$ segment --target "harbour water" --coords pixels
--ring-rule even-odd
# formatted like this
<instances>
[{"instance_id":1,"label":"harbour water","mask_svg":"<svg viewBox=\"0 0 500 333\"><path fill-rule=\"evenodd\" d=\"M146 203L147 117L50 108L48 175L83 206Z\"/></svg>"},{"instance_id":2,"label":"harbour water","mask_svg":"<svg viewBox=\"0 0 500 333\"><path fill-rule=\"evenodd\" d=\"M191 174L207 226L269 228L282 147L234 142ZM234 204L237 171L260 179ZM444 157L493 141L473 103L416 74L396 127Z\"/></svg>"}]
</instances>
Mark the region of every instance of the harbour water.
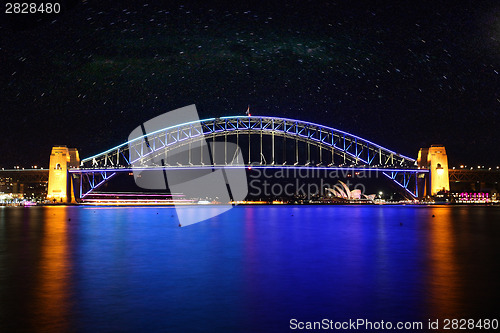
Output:
<instances>
[{"instance_id":1,"label":"harbour water","mask_svg":"<svg viewBox=\"0 0 500 333\"><path fill-rule=\"evenodd\" d=\"M5 332L290 332L290 320L306 321L364 319L376 321L422 321L426 326L429 319L500 319L500 207L466 206L240 206L210 220L179 229L174 208L164 207L73 207L0 207L0 329Z\"/></svg>"}]
</instances>

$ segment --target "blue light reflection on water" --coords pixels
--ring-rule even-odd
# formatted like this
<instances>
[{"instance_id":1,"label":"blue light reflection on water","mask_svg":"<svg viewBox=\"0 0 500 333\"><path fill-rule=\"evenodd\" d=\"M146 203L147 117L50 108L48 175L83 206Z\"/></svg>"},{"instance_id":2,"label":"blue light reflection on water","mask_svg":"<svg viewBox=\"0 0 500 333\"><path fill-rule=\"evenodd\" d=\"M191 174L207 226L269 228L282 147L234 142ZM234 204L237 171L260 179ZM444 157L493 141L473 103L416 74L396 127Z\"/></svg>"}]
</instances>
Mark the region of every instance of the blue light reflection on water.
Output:
<instances>
[{"instance_id":1,"label":"blue light reflection on water","mask_svg":"<svg viewBox=\"0 0 500 333\"><path fill-rule=\"evenodd\" d=\"M359 318L390 321L477 316L492 314L499 295L497 283L500 276L497 260L499 254L500 210L496 207L263 206L259 207L238 207L208 221L179 229L174 209L157 207L133 208L38 207L0 209L0 264L2 325L34 331L54 330L101 331L167 331L171 332L236 331L287 331L291 317L306 321L323 319L344 320Z\"/></svg>"}]
</instances>

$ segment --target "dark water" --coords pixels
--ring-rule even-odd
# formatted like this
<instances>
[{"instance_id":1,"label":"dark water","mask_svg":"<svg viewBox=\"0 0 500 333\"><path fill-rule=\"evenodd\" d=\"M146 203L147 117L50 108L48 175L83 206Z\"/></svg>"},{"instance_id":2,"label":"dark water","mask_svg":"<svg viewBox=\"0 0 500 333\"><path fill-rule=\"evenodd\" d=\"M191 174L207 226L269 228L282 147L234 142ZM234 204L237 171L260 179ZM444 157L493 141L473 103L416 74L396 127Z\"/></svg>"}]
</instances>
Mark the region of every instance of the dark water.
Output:
<instances>
[{"instance_id":1,"label":"dark water","mask_svg":"<svg viewBox=\"0 0 500 333\"><path fill-rule=\"evenodd\" d=\"M425 321L437 318L500 318L500 207L320 206L264 206L260 207L238 207L209 221L182 228L177 227L174 209L168 208L100 208L64 207L0 208L0 332L288 332L291 318L301 321L316 321L325 318L341 321L360 318L389 321Z\"/></svg>"}]
</instances>

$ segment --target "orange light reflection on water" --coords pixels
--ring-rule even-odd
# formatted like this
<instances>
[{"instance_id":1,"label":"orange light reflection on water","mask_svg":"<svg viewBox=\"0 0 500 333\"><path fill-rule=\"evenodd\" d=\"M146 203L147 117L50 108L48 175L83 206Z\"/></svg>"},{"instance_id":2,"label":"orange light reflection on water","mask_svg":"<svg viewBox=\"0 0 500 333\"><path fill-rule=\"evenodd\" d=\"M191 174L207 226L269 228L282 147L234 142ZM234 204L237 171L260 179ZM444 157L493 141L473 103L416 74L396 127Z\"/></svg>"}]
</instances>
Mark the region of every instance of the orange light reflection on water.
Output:
<instances>
[{"instance_id":1,"label":"orange light reflection on water","mask_svg":"<svg viewBox=\"0 0 500 333\"><path fill-rule=\"evenodd\" d=\"M67 232L68 226L67 207L51 207L44 210L44 235L40 250L41 254L39 266L39 284L36 289L37 296L35 298L35 302L36 314L33 319L33 326L38 331L63 332L69 330L69 283L70 275L68 245L68 237Z\"/></svg>"},{"instance_id":2,"label":"orange light reflection on water","mask_svg":"<svg viewBox=\"0 0 500 333\"><path fill-rule=\"evenodd\" d=\"M436 207L431 210L430 214L435 215L430 222L430 228L429 251L430 261L429 292L431 299L431 305L430 314L436 318L442 319L447 318L460 318L462 312L459 305L462 304L461 300L463 296L461 292L462 285L459 267L457 262L456 243L453 227L453 218L452 214L453 210L448 207Z\"/></svg>"}]
</instances>

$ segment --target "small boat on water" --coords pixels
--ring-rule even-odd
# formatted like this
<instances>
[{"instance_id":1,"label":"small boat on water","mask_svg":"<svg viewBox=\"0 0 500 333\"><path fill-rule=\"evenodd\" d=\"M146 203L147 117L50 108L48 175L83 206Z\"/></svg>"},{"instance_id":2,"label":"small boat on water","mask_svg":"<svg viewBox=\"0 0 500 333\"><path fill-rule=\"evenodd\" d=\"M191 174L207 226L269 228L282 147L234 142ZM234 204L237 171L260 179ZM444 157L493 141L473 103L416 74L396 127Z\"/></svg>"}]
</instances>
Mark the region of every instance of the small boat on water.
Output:
<instances>
[{"instance_id":1,"label":"small boat on water","mask_svg":"<svg viewBox=\"0 0 500 333\"><path fill-rule=\"evenodd\" d=\"M197 203L197 204L202 205L206 205L211 204L211 202L206 200L199 200Z\"/></svg>"}]
</instances>

